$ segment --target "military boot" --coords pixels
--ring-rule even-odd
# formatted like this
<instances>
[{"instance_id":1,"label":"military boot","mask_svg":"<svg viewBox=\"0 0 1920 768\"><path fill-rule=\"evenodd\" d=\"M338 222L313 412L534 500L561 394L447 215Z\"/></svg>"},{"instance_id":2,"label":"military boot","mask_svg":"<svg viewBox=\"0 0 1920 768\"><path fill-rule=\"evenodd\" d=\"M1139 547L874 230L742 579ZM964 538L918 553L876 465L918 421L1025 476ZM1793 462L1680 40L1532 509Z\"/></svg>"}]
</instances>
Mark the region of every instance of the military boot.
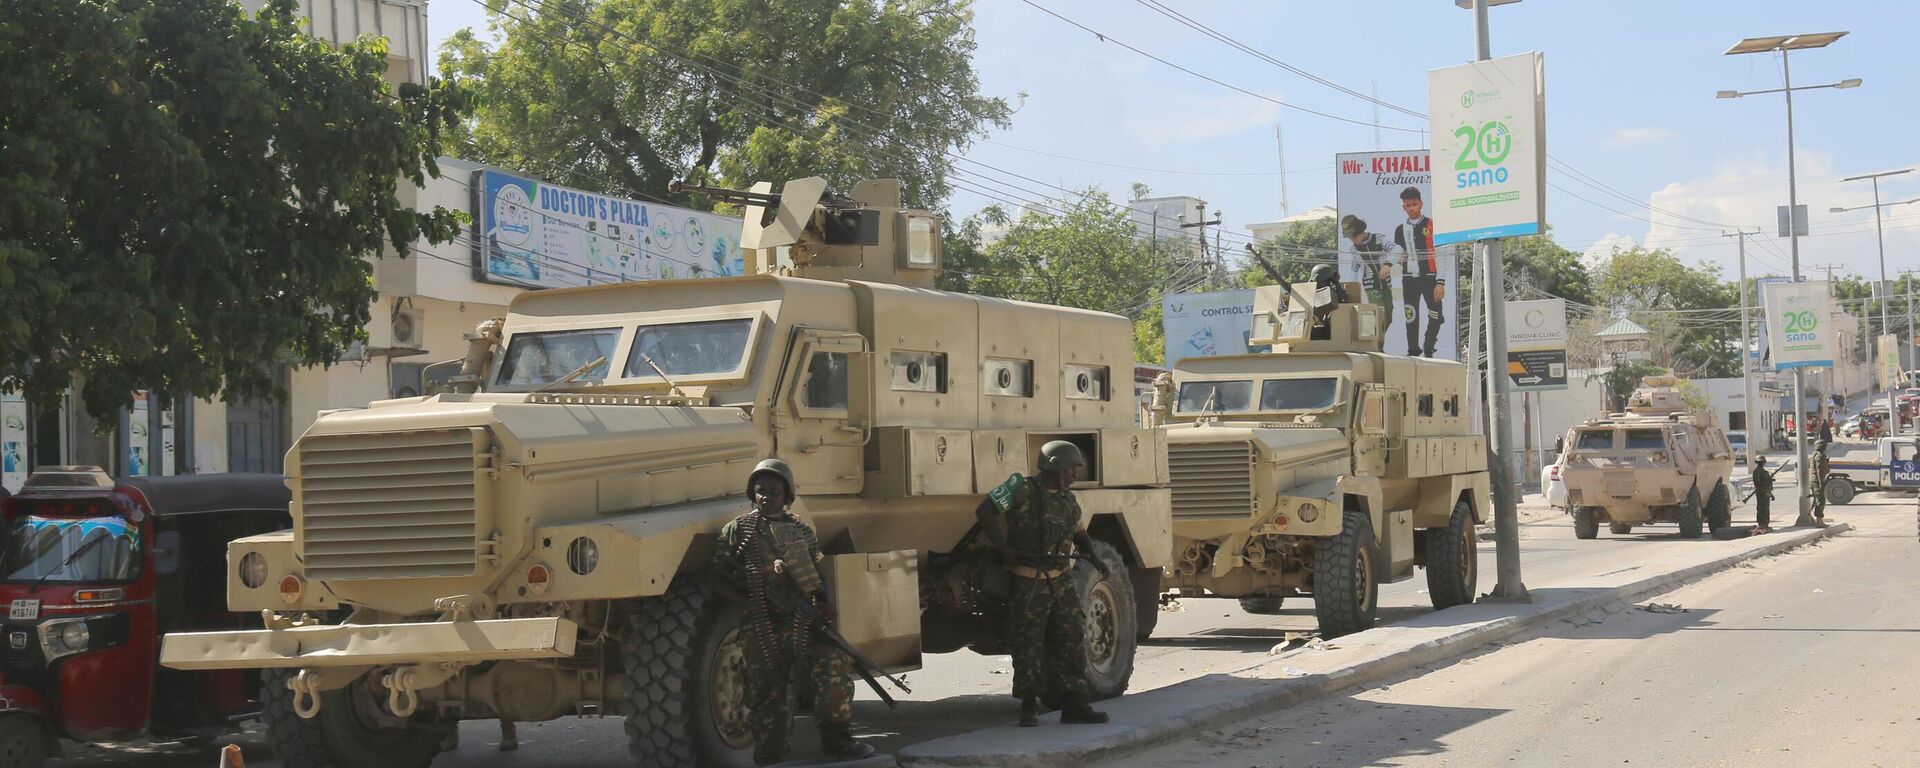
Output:
<instances>
[{"instance_id":1,"label":"military boot","mask_svg":"<svg viewBox=\"0 0 1920 768\"><path fill-rule=\"evenodd\" d=\"M1022 727L1033 727L1038 725L1039 704L1037 698L1029 697L1021 700L1021 711L1018 724Z\"/></svg>"},{"instance_id":2,"label":"military boot","mask_svg":"<svg viewBox=\"0 0 1920 768\"><path fill-rule=\"evenodd\" d=\"M1105 713L1094 709L1085 702L1076 700L1068 703L1062 708L1061 722L1067 724L1103 724L1109 722L1109 716Z\"/></svg>"},{"instance_id":3,"label":"military boot","mask_svg":"<svg viewBox=\"0 0 1920 768\"><path fill-rule=\"evenodd\" d=\"M845 723L820 723L819 728L822 751L826 756L844 761L861 759L873 755L875 750L872 746L854 739L850 732L849 725Z\"/></svg>"}]
</instances>

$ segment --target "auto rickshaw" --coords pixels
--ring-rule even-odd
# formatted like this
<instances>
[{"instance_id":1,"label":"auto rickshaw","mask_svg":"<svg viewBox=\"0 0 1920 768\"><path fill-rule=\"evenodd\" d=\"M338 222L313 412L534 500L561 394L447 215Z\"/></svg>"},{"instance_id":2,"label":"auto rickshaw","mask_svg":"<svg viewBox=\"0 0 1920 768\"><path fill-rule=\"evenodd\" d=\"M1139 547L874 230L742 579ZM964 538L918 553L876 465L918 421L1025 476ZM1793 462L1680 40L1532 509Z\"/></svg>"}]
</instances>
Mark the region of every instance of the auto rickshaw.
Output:
<instances>
[{"instance_id":1,"label":"auto rickshaw","mask_svg":"<svg viewBox=\"0 0 1920 768\"><path fill-rule=\"evenodd\" d=\"M0 768L27 768L62 753L61 741L112 742L144 737L159 741L184 741L231 732L257 711L258 673L251 670L184 672L157 666L159 637L168 632L253 628L261 619L227 611L225 546L231 539L288 528L290 492L279 474L230 474L112 479L96 467L46 467L31 476L16 496L0 499L0 605L7 609L0 631Z\"/></svg>"}]
</instances>

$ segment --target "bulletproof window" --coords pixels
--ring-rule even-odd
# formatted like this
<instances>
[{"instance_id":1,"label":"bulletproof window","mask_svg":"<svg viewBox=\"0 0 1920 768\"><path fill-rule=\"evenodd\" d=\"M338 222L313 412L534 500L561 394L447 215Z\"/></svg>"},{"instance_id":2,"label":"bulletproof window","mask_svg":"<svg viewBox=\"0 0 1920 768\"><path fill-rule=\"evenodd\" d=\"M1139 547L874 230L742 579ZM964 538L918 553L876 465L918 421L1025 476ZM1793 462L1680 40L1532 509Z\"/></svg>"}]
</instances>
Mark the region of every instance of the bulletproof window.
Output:
<instances>
[{"instance_id":1,"label":"bulletproof window","mask_svg":"<svg viewBox=\"0 0 1920 768\"><path fill-rule=\"evenodd\" d=\"M802 402L806 408L825 410L845 410L848 406L848 365L847 354L843 352L817 351L810 356L803 388Z\"/></svg>"},{"instance_id":2,"label":"bulletproof window","mask_svg":"<svg viewBox=\"0 0 1920 768\"><path fill-rule=\"evenodd\" d=\"M738 369L743 363L754 320L748 318L677 323L640 326L636 331L630 355L625 367L625 377L630 378L658 377L657 366L669 376L696 376L724 374Z\"/></svg>"},{"instance_id":3,"label":"bulletproof window","mask_svg":"<svg viewBox=\"0 0 1920 768\"><path fill-rule=\"evenodd\" d=\"M598 363L574 379L584 382L605 380L620 331L616 328L594 329L519 333L512 335L497 372L495 385L510 387L533 387L548 384L597 359Z\"/></svg>"},{"instance_id":4,"label":"bulletproof window","mask_svg":"<svg viewBox=\"0 0 1920 768\"><path fill-rule=\"evenodd\" d=\"M1178 396L1177 411L1187 413L1212 413L1245 412L1252 406L1253 385L1250 380L1230 381L1213 381L1189 382L1181 385Z\"/></svg>"},{"instance_id":5,"label":"bulletproof window","mask_svg":"<svg viewBox=\"0 0 1920 768\"><path fill-rule=\"evenodd\" d=\"M1063 388L1066 398L1080 400L1106 400L1108 396L1109 369L1105 366L1098 366L1067 364L1063 371Z\"/></svg>"},{"instance_id":6,"label":"bulletproof window","mask_svg":"<svg viewBox=\"0 0 1920 768\"><path fill-rule=\"evenodd\" d=\"M988 358L983 367L983 391L990 396L1021 397L1033 397L1033 364L1031 360L1021 360L997 358Z\"/></svg>"},{"instance_id":7,"label":"bulletproof window","mask_svg":"<svg viewBox=\"0 0 1920 768\"><path fill-rule=\"evenodd\" d=\"M1275 379L1262 382L1260 411L1295 411L1325 408L1335 404L1339 390L1339 379L1332 377L1315 377L1311 378Z\"/></svg>"},{"instance_id":8,"label":"bulletproof window","mask_svg":"<svg viewBox=\"0 0 1920 768\"><path fill-rule=\"evenodd\" d=\"M1426 417L1430 417L1434 415L1434 397L1430 394L1420 394L1417 398L1417 412L1419 416Z\"/></svg>"},{"instance_id":9,"label":"bulletproof window","mask_svg":"<svg viewBox=\"0 0 1920 768\"><path fill-rule=\"evenodd\" d=\"M1666 440L1662 430L1658 429L1627 429L1625 433L1625 450L1657 450L1666 448Z\"/></svg>"},{"instance_id":10,"label":"bulletproof window","mask_svg":"<svg viewBox=\"0 0 1920 768\"><path fill-rule=\"evenodd\" d=\"M1458 416L1460 412L1459 399L1459 395L1451 395L1446 398L1442 405L1443 412L1448 416Z\"/></svg>"},{"instance_id":11,"label":"bulletproof window","mask_svg":"<svg viewBox=\"0 0 1920 768\"><path fill-rule=\"evenodd\" d=\"M1576 450L1612 450L1614 443L1614 431L1609 429L1591 429L1589 430L1581 430L1578 434L1576 441Z\"/></svg>"},{"instance_id":12,"label":"bulletproof window","mask_svg":"<svg viewBox=\"0 0 1920 768\"><path fill-rule=\"evenodd\" d=\"M945 353L906 351L891 352L888 359L890 369L890 388L894 391L936 393L948 392L947 373L947 357Z\"/></svg>"}]
</instances>

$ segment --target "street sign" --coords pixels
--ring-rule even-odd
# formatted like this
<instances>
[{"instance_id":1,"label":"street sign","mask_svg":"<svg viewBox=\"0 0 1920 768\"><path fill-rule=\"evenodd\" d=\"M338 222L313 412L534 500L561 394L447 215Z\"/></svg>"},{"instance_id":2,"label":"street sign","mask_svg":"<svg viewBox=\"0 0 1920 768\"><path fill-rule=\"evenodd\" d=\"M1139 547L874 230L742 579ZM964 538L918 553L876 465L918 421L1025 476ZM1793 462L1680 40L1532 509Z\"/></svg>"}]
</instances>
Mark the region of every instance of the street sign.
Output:
<instances>
[{"instance_id":1,"label":"street sign","mask_svg":"<svg viewBox=\"0 0 1920 768\"><path fill-rule=\"evenodd\" d=\"M1829 327L1832 315L1827 282L1804 282L1772 283L1764 286L1764 313L1774 370L1782 370L1801 367L1831 367L1834 342Z\"/></svg>"},{"instance_id":2,"label":"street sign","mask_svg":"<svg viewBox=\"0 0 1920 768\"><path fill-rule=\"evenodd\" d=\"M1795 236L1808 236L1808 207L1804 204L1793 206L1793 212L1790 230L1789 223L1788 206L1777 206L1778 236L1783 238Z\"/></svg>"},{"instance_id":3,"label":"street sign","mask_svg":"<svg viewBox=\"0 0 1920 768\"><path fill-rule=\"evenodd\" d=\"M1545 147L1543 56L1534 52L1429 71L1430 126L1433 138L1433 159L1440 173L1433 185L1434 244L1439 245L1535 234L1543 232Z\"/></svg>"},{"instance_id":4,"label":"street sign","mask_svg":"<svg viewBox=\"0 0 1920 768\"><path fill-rule=\"evenodd\" d=\"M1507 369L1514 391L1558 390L1567 388L1567 329L1565 300L1560 299L1507 302L1505 306L1508 349Z\"/></svg>"}]
</instances>

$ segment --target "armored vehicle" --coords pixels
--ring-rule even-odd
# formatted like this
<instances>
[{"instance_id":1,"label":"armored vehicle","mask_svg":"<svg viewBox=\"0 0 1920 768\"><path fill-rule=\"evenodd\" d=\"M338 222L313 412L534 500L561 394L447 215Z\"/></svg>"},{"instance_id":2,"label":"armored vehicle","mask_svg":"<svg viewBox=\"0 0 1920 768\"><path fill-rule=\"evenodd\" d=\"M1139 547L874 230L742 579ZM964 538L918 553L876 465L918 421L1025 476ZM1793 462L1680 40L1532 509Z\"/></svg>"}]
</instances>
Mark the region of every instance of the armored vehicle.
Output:
<instances>
[{"instance_id":1,"label":"armored vehicle","mask_svg":"<svg viewBox=\"0 0 1920 768\"><path fill-rule=\"evenodd\" d=\"M1174 554L1164 584L1182 596L1237 597L1250 612L1271 613L1289 596L1311 595L1323 635L1334 636L1369 629L1375 620L1379 585L1412 577L1416 565L1425 565L1433 606L1441 609L1475 600L1477 523L1485 518L1489 489L1485 442L1463 412L1467 373L1460 363L1382 353L1383 307L1340 301L1336 293L1304 284L1257 288L1251 340L1271 346L1272 352L1183 359L1175 364L1165 413L1173 500ZM1346 295L1363 296L1357 285L1348 285Z\"/></svg>"},{"instance_id":2,"label":"armored vehicle","mask_svg":"<svg viewBox=\"0 0 1920 768\"><path fill-rule=\"evenodd\" d=\"M631 753L642 766L751 764L741 613L708 587L712 543L724 523L744 511L748 471L765 457L785 458L797 478L797 513L817 527L844 637L887 670L916 669L927 652L999 651L1008 584L973 522L983 493L1032 466L1039 446L1054 439L1078 443L1091 464L1077 494L1108 576L1084 561L1075 571L1088 623L1089 677L1097 697L1125 690L1137 641L1156 616L1157 578L1171 551L1163 433L1133 424L1131 323L1122 316L935 291L942 260L937 217L903 207L898 181L864 181L839 198L815 177L743 191L698 189L745 208L742 242L751 275L550 290L517 295L504 321L483 323L472 335L457 393L375 402L369 408L323 414L287 453L293 529L234 541L228 550L230 608L264 614L268 630L168 635L162 662L177 669L267 668L262 700L272 742L289 765L427 765L450 726L464 717L540 721L568 715L624 715Z\"/></svg>"},{"instance_id":3,"label":"armored vehicle","mask_svg":"<svg viewBox=\"0 0 1920 768\"><path fill-rule=\"evenodd\" d=\"M1613 534L1628 534L1636 524L1675 522L1684 538L1699 538L1705 525L1716 530L1730 523L1731 494L1728 483L1735 456L1711 409L1690 409L1674 376L1648 376L1628 400L1627 411L1590 419L1570 429L1565 439L1562 474L1577 538L1594 539L1603 521Z\"/></svg>"}]
</instances>

